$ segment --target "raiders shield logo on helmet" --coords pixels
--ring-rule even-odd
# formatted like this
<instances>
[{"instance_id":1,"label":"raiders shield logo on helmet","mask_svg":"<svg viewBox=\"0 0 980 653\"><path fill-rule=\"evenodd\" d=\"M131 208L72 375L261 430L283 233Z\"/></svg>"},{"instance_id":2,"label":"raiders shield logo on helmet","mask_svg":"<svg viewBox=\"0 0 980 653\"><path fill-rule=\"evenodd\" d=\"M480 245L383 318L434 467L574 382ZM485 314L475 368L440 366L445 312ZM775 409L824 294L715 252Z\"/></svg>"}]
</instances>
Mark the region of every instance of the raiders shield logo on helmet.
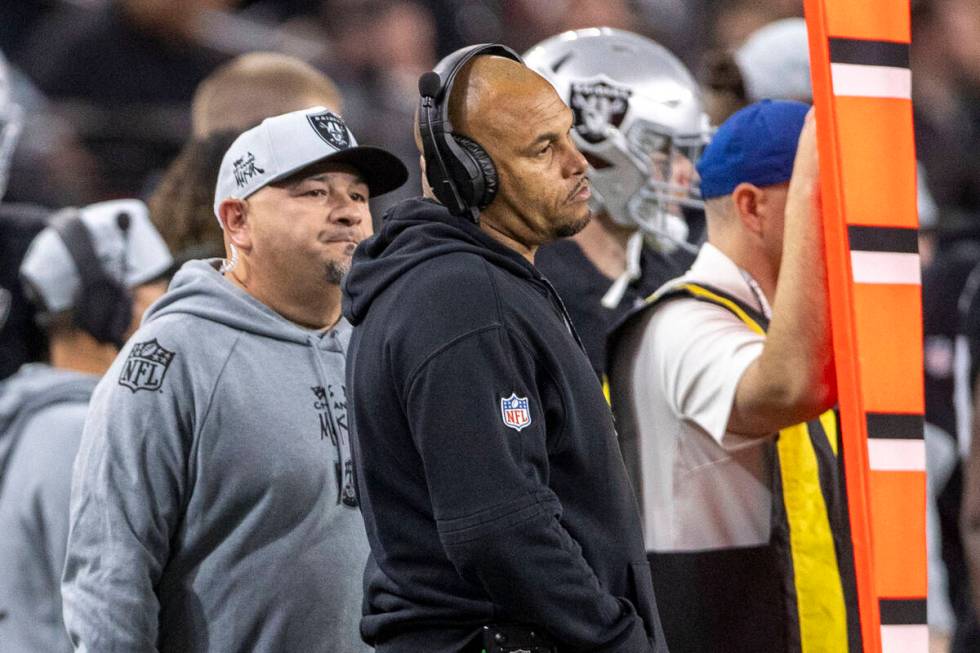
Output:
<instances>
[{"instance_id":1,"label":"raiders shield logo on helmet","mask_svg":"<svg viewBox=\"0 0 980 653\"><path fill-rule=\"evenodd\" d=\"M307 118L317 135L325 142L329 145L339 150L347 149L351 144L350 134L345 124L340 117L330 111L325 111L320 113L307 115Z\"/></svg>"},{"instance_id":2,"label":"raiders shield logo on helmet","mask_svg":"<svg viewBox=\"0 0 980 653\"><path fill-rule=\"evenodd\" d=\"M607 138L607 128L612 127L620 127L629 108L629 99L632 93L629 88L616 84L607 77L601 76L587 80L579 80L571 82L571 94L569 104L574 113L575 130L583 139L590 143L599 143Z\"/></svg>"},{"instance_id":3,"label":"raiders shield logo on helmet","mask_svg":"<svg viewBox=\"0 0 980 653\"><path fill-rule=\"evenodd\" d=\"M118 381L120 385L129 388L134 394L139 390L153 391L160 388L168 368L176 353L161 346L155 338L149 341L134 344L124 364Z\"/></svg>"}]
</instances>

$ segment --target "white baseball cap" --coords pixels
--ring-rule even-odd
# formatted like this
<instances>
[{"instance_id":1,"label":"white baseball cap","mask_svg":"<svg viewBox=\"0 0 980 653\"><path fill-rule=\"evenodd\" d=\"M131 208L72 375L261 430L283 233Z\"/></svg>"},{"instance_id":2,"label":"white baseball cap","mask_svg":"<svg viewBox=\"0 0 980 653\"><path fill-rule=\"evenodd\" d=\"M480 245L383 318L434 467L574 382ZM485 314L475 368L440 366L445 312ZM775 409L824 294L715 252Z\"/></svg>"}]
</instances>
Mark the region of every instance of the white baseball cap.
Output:
<instances>
[{"instance_id":1,"label":"white baseball cap","mask_svg":"<svg viewBox=\"0 0 980 653\"><path fill-rule=\"evenodd\" d=\"M142 201L134 199L124 199L93 204L78 210L79 219L88 232L93 250L100 266L105 273L130 288L146 283L164 274L172 264L172 258L162 238L150 221L148 209ZM81 280L74 258L61 236L54 227L49 226L42 230L32 242L20 266L20 277L43 304L42 309L46 312L56 313L72 308L78 296ZM57 220L64 213L58 212L51 218Z\"/></svg>"},{"instance_id":2,"label":"white baseball cap","mask_svg":"<svg viewBox=\"0 0 980 653\"><path fill-rule=\"evenodd\" d=\"M767 24L750 35L742 46L733 54L741 72L748 97L753 102L765 99L794 99L812 103L808 41L806 25L804 18L786 18Z\"/></svg>"},{"instance_id":3,"label":"white baseball cap","mask_svg":"<svg viewBox=\"0 0 980 653\"><path fill-rule=\"evenodd\" d=\"M265 119L261 124L242 133L232 144L224 156L218 174L214 204L215 215L219 216L219 206L225 199L244 199L269 184L281 180L310 165L327 160L348 164L356 168L367 184L373 197L400 187L408 178L407 169L397 157L383 149L367 146L359 146L352 132L338 115L321 106L317 106Z\"/></svg>"}]
</instances>

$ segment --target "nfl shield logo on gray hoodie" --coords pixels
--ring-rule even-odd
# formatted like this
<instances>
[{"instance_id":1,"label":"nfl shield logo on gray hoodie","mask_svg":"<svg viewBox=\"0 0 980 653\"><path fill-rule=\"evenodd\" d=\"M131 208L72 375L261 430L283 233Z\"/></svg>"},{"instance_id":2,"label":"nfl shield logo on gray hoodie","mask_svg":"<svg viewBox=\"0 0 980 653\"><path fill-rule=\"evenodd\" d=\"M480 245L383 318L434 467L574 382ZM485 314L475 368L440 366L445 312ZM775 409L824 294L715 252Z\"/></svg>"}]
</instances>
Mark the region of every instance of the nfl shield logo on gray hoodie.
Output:
<instances>
[{"instance_id":1,"label":"nfl shield logo on gray hoodie","mask_svg":"<svg viewBox=\"0 0 980 653\"><path fill-rule=\"evenodd\" d=\"M344 360L351 327L343 320L326 333L297 327L223 278L208 261L192 261L180 269L169 290L150 310L95 391L74 470L69 540L63 586L65 624L77 650L233 651L367 651L359 636L363 571L369 549L354 490L348 431Z\"/></svg>"}]
</instances>

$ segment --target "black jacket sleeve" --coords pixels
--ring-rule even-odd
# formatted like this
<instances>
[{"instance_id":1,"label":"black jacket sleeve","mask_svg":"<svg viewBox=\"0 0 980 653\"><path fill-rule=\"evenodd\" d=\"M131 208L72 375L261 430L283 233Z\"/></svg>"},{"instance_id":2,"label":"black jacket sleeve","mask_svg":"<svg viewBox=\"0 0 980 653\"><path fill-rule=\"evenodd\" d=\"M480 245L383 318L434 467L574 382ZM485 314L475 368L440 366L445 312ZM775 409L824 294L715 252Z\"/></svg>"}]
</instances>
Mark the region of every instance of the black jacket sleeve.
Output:
<instances>
[{"instance_id":1,"label":"black jacket sleeve","mask_svg":"<svg viewBox=\"0 0 980 653\"><path fill-rule=\"evenodd\" d=\"M483 587L495 605L499 620L532 623L545 628L568 650L640 652L653 650L641 620L629 601L611 595L600 583L562 522L562 505L548 486L550 450L560 445L561 401L550 376L519 337L500 326L488 326L454 339L423 362L407 381L405 401L413 438L420 454L439 535L449 558L462 577ZM514 395L527 399L530 423L519 429L505 422L501 401Z\"/></svg>"}]
</instances>

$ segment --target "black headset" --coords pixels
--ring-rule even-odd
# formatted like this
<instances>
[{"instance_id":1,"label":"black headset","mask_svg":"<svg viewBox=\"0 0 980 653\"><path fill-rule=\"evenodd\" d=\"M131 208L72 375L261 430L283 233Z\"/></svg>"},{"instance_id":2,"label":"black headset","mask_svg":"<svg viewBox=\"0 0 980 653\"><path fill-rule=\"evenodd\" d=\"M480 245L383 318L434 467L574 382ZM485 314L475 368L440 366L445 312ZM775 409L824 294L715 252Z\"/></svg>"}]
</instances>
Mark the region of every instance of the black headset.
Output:
<instances>
[{"instance_id":1,"label":"black headset","mask_svg":"<svg viewBox=\"0 0 980 653\"><path fill-rule=\"evenodd\" d=\"M418 122L426 165L426 178L435 196L453 215L469 217L474 223L478 223L480 211L492 202L498 189L497 171L491 158L481 145L469 138L455 133L449 117L449 101L456 76L470 60L478 56L495 55L523 63L522 58L515 51L501 44L478 44L460 49L443 59L433 71L423 74L418 81L420 96Z\"/></svg>"},{"instance_id":2,"label":"black headset","mask_svg":"<svg viewBox=\"0 0 980 653\"><path fill-rule=\"evenodd\" d=\"M73 306L74 325L87 332L100 342L113 344L120 349L125 343L125 334L131 324L133 302L131 294L126 286L107 272L99 261L90 232L84 224L77 209L66 209L51 216L50 225L64 243L78 271L80 282ZM128 246L127 239L130 222L130 214L121 211L116 218L117 225L122 233L124 242L123 266L125 267L125 253Z\"/></svg>"}]
</instances>

